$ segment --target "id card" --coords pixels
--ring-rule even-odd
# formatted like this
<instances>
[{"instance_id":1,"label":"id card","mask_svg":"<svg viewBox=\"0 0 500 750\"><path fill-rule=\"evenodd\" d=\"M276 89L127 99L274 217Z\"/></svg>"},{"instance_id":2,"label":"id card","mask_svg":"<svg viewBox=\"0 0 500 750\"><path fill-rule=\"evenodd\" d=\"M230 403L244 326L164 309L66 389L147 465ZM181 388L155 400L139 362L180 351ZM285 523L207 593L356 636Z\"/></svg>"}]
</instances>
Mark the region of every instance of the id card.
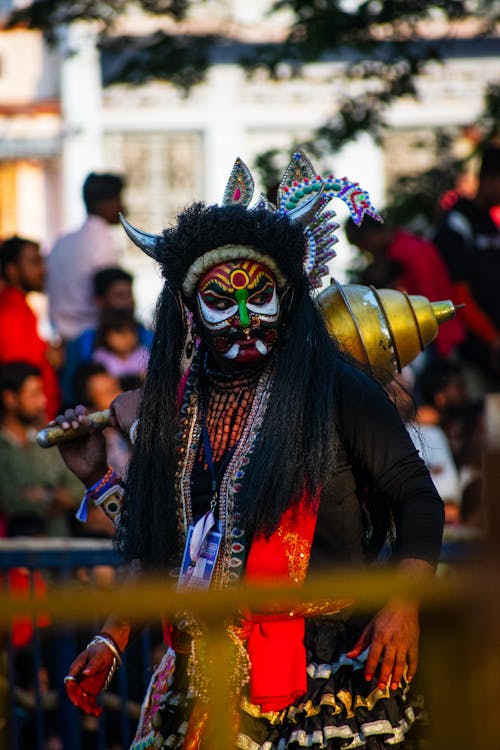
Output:
<instances>
[{"instance_id":1,"label":"id card","mask_svg":"<svg viewBox=\"0 0 500 750\"><path fill-rule=\"evenodd\" d=\"M198 553L197 560L192 560L190 554L191 541L195 527L191 525L188 530L178 582L177 591L189 589L207 590L209 588L220 548L222 535L217 526L208 532L204 538Z\"/></svg>"}]
</instances>

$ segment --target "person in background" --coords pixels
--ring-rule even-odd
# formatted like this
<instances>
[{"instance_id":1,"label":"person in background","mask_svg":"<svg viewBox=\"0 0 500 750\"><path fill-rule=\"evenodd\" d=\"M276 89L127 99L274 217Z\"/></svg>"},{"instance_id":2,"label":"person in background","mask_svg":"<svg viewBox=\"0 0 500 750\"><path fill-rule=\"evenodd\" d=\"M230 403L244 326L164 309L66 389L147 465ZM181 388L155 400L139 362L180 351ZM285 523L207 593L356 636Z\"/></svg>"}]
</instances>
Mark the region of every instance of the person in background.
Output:
<instances>
[{"instance_id":1,"label":"person in background","mask_svg":"<svg viewBox=\"0 0 500 750\"><path fill-rule=\"evenodd\" d=\"M92 361L101 363L106 367L107 371L119 379L124 390L138 387L143 383L149 357L149 349L140 343L139 324L132 313L124 311L106 310L102 314L96 337L96 347L92 355Z\"/></svg>"},{"instance_id":2,"label":"person in background","mask_svg":"<svg viewBox=\"0 0 500 750\"><path fill-rule=\"evenodd\" d=\"M82 486L68 470L56 452L42 450L36 442L36 433L45 419L46 405L40 370L27 362L12 362L0 365L0 512L6 520L8 530L17 518L28 513L45 519L47 523L47 533L52 536L66 536L69 532L68 516L77 508L82 495Z\"/></svg>"},{"instance_id":3,"label":"person in background","mask_svg":"<svg viewBox=\"0 0 500 750\"><path fill-rule=\"evenodd\" d=\"M98 312L93 293L92 280L94 273L101 268L118 265L120 253L110 232L110 226L115 225L119 222L119 213L123 212L122 193L124 182L120 176L113 174L102 174L90 173L83 184L83 197L88 217L78 230L60 237L56 242L48 256L48 292L50 317L56 331L65 342L79 336L88 326L96 324ZM68 279L72 282L69 286Z\"/></svg>"},{"instance_id":4,"label":"person in background","mask_svg":"<svg viewBox=\"0 0 500 750\"><path fill-rule=\"evenodd\" d=\"M75 375L74 388L76 403L82 404L91 412L104 410L109 408L111 403L123 392L118 378L110 373L103 364L96 362L87 362L81 364ZM125 475L130 455L130 444L120 432L112 427L107 427L104 433L109 463L118 474ZM98 514L108 521L104 514Z\"/></svg>"},{"instance_id":5,"label":"person in background","mask_svg":"<svg viewBox=\"0 0 500 750\"><path fill-rule=\"evenodd\" d=\"M451 276L454 302L465 304L460 316L466 327L466 338L461 348L461 354L466 364L470 380L480 395L486 391L496 391L500 386L500 306L498 302L498 290L500 282L500 228L492 217L492 210L500 204L500 145L489 145L483 153L477 190L473 198L462 197L445 213L436 229L434 239Z\"/></svg>"},{"instance_id":6,"label":"person in background","mask_svg":"<svg viewBox=\"0 0 500 750\"><path fill-rule=\"evenodd\" d=\"M118 311L134 314L135 310L135 302L133 294L133 278L131 274L119 267L107 267L96 272L93 278L93 284L94 296L99 313L99 319L107 310ZM91 361L96 344L97 326L86 328L77 338L67 342L66 349L65 364L61 374L61 380L64 404L71 405L77 402L73 388L76 371L82 363ZM138 322L137 327L140 345L150 349L153 335L151 330Z\"/></svg>"},{"instance_id":7,"label":"person in background","mask_svg":"<svg viewBox=\"0 0 500 750\"><path fill-rule=\"evenodd\" d=\"M420 423L417 418L414 398L412 394L415 383L415 376L411 367L407 366L403 368L401 373L395 376L395 382L402 387L395 387L393 394L400 415L404 422L414 444L429 470L432 479L440 496L445 504L445 521L449 524L456 524L460 521L461 489L459 475L447 436L442 428L438 424Z\"/></svg>"},{"instance_id":8,"label":"person in background","mask_svg":"<svg viewBox=\"0 0 500 750\"><path fill-rule=\"evenodd\" d=\"M28 292L44 292L46 266L37 242L18 236L14 236L5 240L0 248L0 273L6 284L0 292L0 363L23 361L39 368L46 400L47 417L52 418L62 406L57 371L62 361L60 349L49 344L41 338L38 332L36 316L27 302Z\"/></svg>"},{"instance_id":9,"label":"person in background","mask_svg":"<svg viewBox=\"0 0 500 750\"><path fill-rule=\"evenodd\" d=\"M80 364L75 374L74 387L75 397L79 403L86 406L91 412L105 410L121 392L120 384L117 378L109 373L102 364L90 362ZM108 517L93 505L89 508L86 522L82 523L74 517L72 521L72 536L80 538L112 539L115 533L115 527ZM119 430L113 427L108 427L104 431L108 461L115 471L125 474L130 456L130 444ZM90 569L82 567L78 571L78 580L88 582L93 581L94 585L101 585L108 584L114 581L115 575L114 569L108 565L98 565Z\"/></svg>"},{"instance_id":10,"label":"person in background","mask_svg":"<svg viewBox=\"0 0 500 750\"><path fill-rule=\"evenodd\" d=\"M462 496L469 484L482 476L482 458L484 434L484 404L482 399L473 398L468 388L463 366L457 363L442 361L428 364L417 377L422 401L418 408L419 423L423 425L436 425L441 427L447 437L458 472Z\"/></svg>"},{"instance_id":11,"label":"person in background","mask_svg":"<svg viewBox=\"0 0 500 750\"><path fill-rule=\"evenodd\" d=\"M381 223L367 215L359 227L350 218L345 225L346 235L350 243L372 256L372 262L364 271L360 279L360 283L381 287L395 288L412 295L422 295L432 302L453 299L453 291L448 271L436 247L428 241L405 230ZM438 335L434 345L437 357L446 358L453 355L465 337L463 325L458 318L453 318L440 326Z\"/></svg>"}]
</instances>

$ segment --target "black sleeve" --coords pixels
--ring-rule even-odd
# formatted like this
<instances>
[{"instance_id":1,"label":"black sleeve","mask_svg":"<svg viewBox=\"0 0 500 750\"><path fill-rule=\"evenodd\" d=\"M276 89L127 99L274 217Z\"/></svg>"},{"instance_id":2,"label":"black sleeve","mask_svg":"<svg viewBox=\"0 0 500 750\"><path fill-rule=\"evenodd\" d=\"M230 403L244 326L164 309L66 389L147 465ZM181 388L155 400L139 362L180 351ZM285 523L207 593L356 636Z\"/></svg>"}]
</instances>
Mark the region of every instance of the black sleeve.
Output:
<instances>
[{"instance_id":1,"label":"black sleeve","mask_svg":"<svg viewBox=\"0 0 500 750\"><path fill-rule=\"evenodd\" d=\"M436 564L439 558L444 520L444 507L425 465L418 453L395 407L379 384L356 368L343 363L339 370L338 404L339 414L339 425L342 441L351 458L354 468L359 468L368 479L375 492L380 493L391 507L396 527L396 553L399 558L417 558Z\"/></svg>"}]
</instances>

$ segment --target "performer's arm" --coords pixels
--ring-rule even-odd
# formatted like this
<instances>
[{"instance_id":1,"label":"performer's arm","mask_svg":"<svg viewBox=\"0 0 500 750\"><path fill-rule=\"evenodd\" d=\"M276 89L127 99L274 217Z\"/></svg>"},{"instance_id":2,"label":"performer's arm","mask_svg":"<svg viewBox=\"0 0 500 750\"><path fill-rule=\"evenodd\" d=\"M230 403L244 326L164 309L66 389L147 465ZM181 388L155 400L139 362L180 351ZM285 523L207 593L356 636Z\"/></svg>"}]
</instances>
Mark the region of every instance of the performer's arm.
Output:
<instances>
[{"instance_id":1,"label":"performer's arm","mask_svg":"<svg viewBox=\"0 0 500 750\"><path fill-rule=\"evenodd\" d=\"M114 673L121 662L121 655L133 634L130 624L125 620L109 616L98 635L93 638L85 650L78 655L71 665L65 680L65 685L68 696L75 706L92 715L98 716L102 710L96 700L100 692L107 687ZM113 484L118 477L112 477L107 463L105 439L100 429L95 428L90 432L86 431L81 437L60 445L59 450L63 459L70 470L80 479L87 489L86 496L94 492L95 502L106 512L106 502L117 502L119 498L114 498L109 494L118 484ZM65 429L76 429L80 426L86 427L89 423L87 410L80 405L58 416L55 421ZM137 571L131 568L127 578L136 577ZM120 508L114 511L113 521L117 522ZM108 480L109 488L106 484L106 476Z\"/></svg>"},{"instance_id":2,"label":"performer's arm","mask_svg":"<svg viewBox=\"0 0 500 750\"><path fill-rule=\"evenodd\" d=\"M419 636L419 602L406 599L393 599L374 616L363 631L356 644L347 654L351 658L355 658L370 645L370 649L365 667L365 676L367 681L371 681L379 664L378 685L380 689L385 689L387 685L396 690L404 674L407 681L411 682L416 672L418 664ZM423 560L409 558L400 562L399 569L406 578L431 578L435 572L433 566Z\"/></svg>"},{"instance_id":3,"label":"performer's arm","mask_svg":"<svg viewBox=\"0 0 500 750\"><path fill-rule=\"evenodd\" d=\"M341 429L354 462L363 468L374 487L390 504L396 527L396 550L398 570L408 578L431 578L439 558L444 517L444 509L427 469L418 454L394 406L376 383L361 373L353 371L345 374L341 381L342 403L340 407ZM417 602L393 600L376 614L348 655L354 658L370 645L365 672L366 679L371 680L380 664L379 686L384 689L390 680L391 687L397 686L406 666L408 680L413 677L417 668L419 631Z\"/></svg>"}]
</instances>

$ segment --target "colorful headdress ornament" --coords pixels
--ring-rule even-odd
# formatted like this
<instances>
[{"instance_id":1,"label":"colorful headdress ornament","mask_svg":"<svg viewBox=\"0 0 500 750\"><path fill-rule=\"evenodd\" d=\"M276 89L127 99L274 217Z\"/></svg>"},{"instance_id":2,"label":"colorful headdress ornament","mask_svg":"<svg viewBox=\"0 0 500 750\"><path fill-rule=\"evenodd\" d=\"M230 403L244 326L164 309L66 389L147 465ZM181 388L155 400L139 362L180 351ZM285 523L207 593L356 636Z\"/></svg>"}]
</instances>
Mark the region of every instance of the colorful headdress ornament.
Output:
<instances>
[{"instance_id":1,"label":"colorful headdress ornament","mask_svg":"<svg viewBox=\"0 0 500 750\"><path fill-rule=\"evenodd\" d=\"M350 182L345 176L339 179L330 174L325 178L316 174L311 162L299 148L294 154L280 182L278 190L278 205L274 206L262 193L253 207L249 208L254 192L254 180L246 164L239 157L235 161L223 194L222 206L240 205L250 211L264 210L287 218L302 225L306 239L303 258L303 267L313 288L321 287L321 278L328 274L327 262L336 255L333 247L338 240L334 232L340 225L334 221L335 211L325 208L332 198L338 198L345 202L355 223L359 226L365 213L380 221L380 217L371 203L368 193L356 183ZM275 272L279 286L285 282L283 274L271 256L247 246L233 244L210 250L195 260L187 270L183 285L183 292L188 295L192 293L198 280L208 268L224 260L242 257L251 257L266 264ZM147 254L158 260L157 253L158 237L135 228L120 215L123 227L131 240Z\"/></svg>"}]
</instances>

